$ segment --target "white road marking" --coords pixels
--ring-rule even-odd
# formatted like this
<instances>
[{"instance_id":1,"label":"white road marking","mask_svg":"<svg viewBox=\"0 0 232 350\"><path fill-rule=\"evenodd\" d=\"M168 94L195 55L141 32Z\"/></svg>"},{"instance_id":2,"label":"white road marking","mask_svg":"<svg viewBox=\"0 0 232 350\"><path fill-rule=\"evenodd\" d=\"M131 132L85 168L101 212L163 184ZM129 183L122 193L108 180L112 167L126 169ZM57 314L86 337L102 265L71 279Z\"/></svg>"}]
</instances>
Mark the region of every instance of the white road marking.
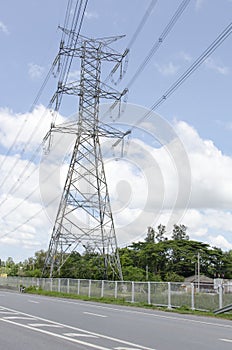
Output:
<instances>
[{"instance_id":1,"label":"white road marking","mask_svg":"<svg viewBox=\"0 0 232 350\"><path fill-rule=\"evenodd\" d=\"M98 314L97 314L89 312L82 312L85 314L95 316L105 318L109 316Z\"/></svg>"},{"instance_id":2,"label":"white road marking","mask_svg":"<svg viewBox=\"0 0 232 350\"><path fill-rule=\"evenodd\" d=\"M102 350L111 350L111 349L100 346L86 342L62 335L54 333L41 329L32 327L28 325L21 324L9 320L1 319L2 321L16 325L21 327L35 331L59 338L73 342L86 346L91 347L95 349Z\"/></svg>"},{"instance_id":3,"label":"white road marking","mask_svg":"<svg viewBox=\"0 0 232 350\"><path fill-rule=\"evenodd\" d=\"M29 316L36 320L40 320L45 322L49 322L60 325L67 328L87 334L94 335L100 338L105 339L119 343L123 344L128 346L137 347L141 350L157 350L154 348L146 347L141 345L126 341L121 339L108 336L99 333L91 332L86 330L71 326L56 322L54 322L50 320L35 316L26 313L20 312L21 315ZM1 318L0 317L0 321L6 321L4 322L14 323L20 326L24 326L34 330L36 331L40 331L46 333L46 331L44 330L40 330L39 328L35 328L28 326L19 324L15 322ZM6 310L9 310L15 312L19 312L18 310L11 309L2 307ZM101 347L99 349L107 350L111 350L113 349L101 348ZM75 340L72 338L66 338L69 339ZM47 334L49 333L48 331Z\"/></svg>"},{"instance_id":4,"label":"white road marking","mask_svg":"<svg viewBox=\"0 0 232 350\"><path fill-rule=\"evenodd\" d=\"M64 336L77 337L87 337L94 338L98 338L97 336L89 334L77 333L63 333Z\"/></svg>"},{"instance_id":5,"label":"white road marking","mask_svg":"<svg viewBox=\"0 0 232 350\"><path fill-rule=\"evenodd\" d=\"M5 319L3 320L18 320L16 319L21 320L34 320L36 319L32 316L8 316L3 318Z\"/></svg>"},{"instance_id":6,"label":"white road marking","mask_svg":"<svg viewBox=\"0 0 232 350\"><path fill-rule=\"evenodd\" d=\"M225 342L227 342L232 343L232 339L218 339Z\"/></svg>"},{"instance_id":7,"label":"white road marking","mask_svg":"<svg viewBox=\"0 0 232 350\"><path fill-rule=\"evenodd\" d=\"M28 302L38 304L40 303L37 301L32 300L28 300Z\"/></svg>"},{"instance_id":8,"label":"white road marking","mask_svg":"<svg viewBox=\"0 0 232 350\"><path fill-rule=\"evenodd\" d=\"M0 310L0 314L6 314L15 315L19 313L15 313L11 311L4 311Z\"/></svg>"},{"instance_id":9,"label":"white road marking","mask_svg":"<svg viewBox=\"0 0 232 350\"><path fill-rule=\"evenodd\" d=\"M138 348L133 348L123 347L117 347L113 349L118 350L142 350Z\"/></svg>"},{"instance_id":10,"label":"white road marking","mask_svg":"<svg viewBox=\"0 0 232 350\"><path fill-rule=\"evenodd\" d=\"M28 323L29 326L34 327L50 327L59 328L63 328L63 326L51 323L52 324L48 323Z\"/></svg>"}]
</instances>

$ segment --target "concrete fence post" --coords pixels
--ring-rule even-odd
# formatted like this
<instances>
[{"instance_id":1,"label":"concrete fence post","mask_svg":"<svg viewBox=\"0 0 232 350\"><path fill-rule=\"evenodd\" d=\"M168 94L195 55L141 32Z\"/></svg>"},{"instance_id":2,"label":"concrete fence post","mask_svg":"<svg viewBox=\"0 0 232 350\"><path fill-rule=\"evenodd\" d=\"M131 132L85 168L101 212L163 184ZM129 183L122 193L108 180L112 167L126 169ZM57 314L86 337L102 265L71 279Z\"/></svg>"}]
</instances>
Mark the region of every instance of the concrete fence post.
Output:
<instances>
[{"instance_id":1,"label":"concrete fence post","mask_svg":"<svg viewBox=\"0 0 232 350\"><path fill-rule=\"evenodd\" d=\"M151 302L151 283L150 282L146 282L148 283L148 303L150 306Z\"/></svg>"},{"instance_id":2,"label":"concrete fence post","mask_svg":"<svg viewBox=\"0 0 232 350\"><path fill-rule=\"evenodd\" d=\"M223 287L220 283L219 288L219 308L220 310L223 306Z\"/></svg>"},{"instance_id":3,"label":"concrete fence post","mask_svg":"<svg viewBox=\"0 0 232 350\"><path fill-rule=\"evenodd\" d=\"M194 310L195 310L195 295L194 290L195 292L194 287L194 283L191 283L191 309Z\"/></svg>"},{"instance_id":4,"label":"concrete fence post","mask_svg":"<svg viewBox=\"0 0 232 350\"><path fill-rule=\"evenodd\" d=\"M91 296L91 280L89 280L89 284L88 295L89 299Z\"/></svg>"},{"instance_id":5,"label":"concrete fence post","mask_svg":"<svg viewBox=\"0 0 232 350\"><path fill-rule=\"evenodd\" d=\"M173 308L171 306L171 284L172 283L168 282L168 309L169 309Z\"/></svg>"},{"instance_id":6,"label":"concrete fence post","mask_svg":"<svg viewBox=\"0 0 232 350\"><path fill-rule=\"evenodd\" d=\"M104 280L102 280L101 291L101 298L105 297L104 296Z\"/></svg>"},{"instance_id":7,"label":"concrete fence post","mask_svg":"<svg viewBox=\"0 0 232 350\"><path fill-rule=\"evenodd\" d=\"M68 295L70 291L70 281L71 280L67 279L67 291Z\"/></svg>"},{"instance_id":8,"label":"concrete fence post","mask_svg":"<svg viewBox=\"0 0 232 350\"><path fill-rule=\"evenodd\" d=\"M59 277L58 282L58 292L62 291L61 290L61 281Z\"/></svg>"},{"instance_id":9,"label":"concrete fence post","mask_svg":"<svg viewBox=\"0 0 232 350\"><path fill-rule=\"evenodd\" d=\"M78 279L77 288L77 293L79 296L80 292L80 279Z\"/></svg>"},{"instance_id":10,"label":"concrete fence post","mask_svg":"<svg viewBox=\"0 0 232 350\"><path fill-rule=\"evenodd\" d=\"M135 294L134 286L134 282L132 280L132 291L131 302L134 303L135 298L133 297L135 297L134 293Z\"/></svg>"},{"instance_id":11,"label":"concrete fence post","mask_svg":"<svg viewBox=\"0 0 232 350\"><path fill-rule=\"evenodd\" d=\"M117 299L118 291L118 283L119 282L115 281L115 288L114 295L115 299Z\"/></svg>"}]
</instances>

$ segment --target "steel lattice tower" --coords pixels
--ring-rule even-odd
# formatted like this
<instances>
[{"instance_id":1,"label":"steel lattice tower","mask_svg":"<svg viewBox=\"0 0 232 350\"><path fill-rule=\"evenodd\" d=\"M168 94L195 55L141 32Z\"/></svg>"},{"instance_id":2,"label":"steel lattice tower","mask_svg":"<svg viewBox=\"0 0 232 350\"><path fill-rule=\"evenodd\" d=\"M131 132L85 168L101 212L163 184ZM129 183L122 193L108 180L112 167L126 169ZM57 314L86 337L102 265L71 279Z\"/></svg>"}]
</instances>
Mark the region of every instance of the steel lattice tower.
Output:
<instances>
[{"instance_id":1,"label":"steel lattice tower","mask_svg":"<svg viewBox=\"0 0 232 350\"><path fill-rule=\"evenodd\" d=\"M73 251L77 250L80 245L90 247L104 258L104 278L108 278L108 272L116 279L123 279L117 245L115 230L105 172L100 142L100 137L110 137L123 138L123 133L99 121L99 103L102 98L110 99L116 102L125 94L126 90L121 93L111 89L100 80L102 61L111 61L116 63L114 70L120 66L127 52L122 55L111 49L108 45L120 37L97 39L88 39L80 36L77 41L77 47L66 47L62 44L60 48L59 57L70 55L81 58L80 83L58 84L58 89L53 99L59 105L61 95L66 94L79 95L79 114L76 124L65 125L65 127L52 125L48 135L55 131L72 133L76 135L76 139L62 195L52 233L43 271L43 276L49 272L51 278L55 271L59 270Z\"/></svg>"}]
</instances>

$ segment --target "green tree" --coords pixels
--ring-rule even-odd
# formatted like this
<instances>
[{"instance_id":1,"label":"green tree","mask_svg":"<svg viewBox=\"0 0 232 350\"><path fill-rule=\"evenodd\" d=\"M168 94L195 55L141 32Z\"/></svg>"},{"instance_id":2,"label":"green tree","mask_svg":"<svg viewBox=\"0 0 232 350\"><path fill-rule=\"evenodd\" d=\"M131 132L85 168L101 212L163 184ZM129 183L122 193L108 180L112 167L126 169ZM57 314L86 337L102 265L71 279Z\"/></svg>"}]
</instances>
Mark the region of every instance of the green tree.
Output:
<instances>
[{"instance_id":1,"label":"green tree","mask_svg":"<svg viewBox=\"0 0 232 350\"><path fill-rule=\"evenodd\" d=\"M189 240L189 237L186 232L187 231L187 227L186 226L181 224L179 225L175 224L173 228L172 237L173 240Z\"/></svg>"},{"instance_id":2,"label":"green tree","mask_svg":"<svg viewBox=\"0 0 232 350\"><path fill-rule=\"evenodd\" d=\"M147 235L145 239L145 242L150 243L155 243L155 232L154 228L153 228L149 226L148 229Z\"/></svg>"},{"instance_id":3,"label":"green tree","mask_svg":"<svg viewBox=\"0 0 232 350\"><path fill-rule=\"evenodd\" d=\"M222 272L225 278L232 279L232 250L229 251L224 253L223 256L223 270Z\"/></svg>"},{"instance_id":4,"label":"green tree","mask_svg":"<svg viewBox=\"0 0 232 350\"><path fill-rule=\"evenodd\" d=\"M156 232L156 236L155 237L157 242L161 242L167 240L167 237L165 237L166 231L166 227L163 225L159 224L157 228L159 230Z\"/></svg>"},{"instance_id":5,"label":"green tree","mask_svg":"<svg viewBox=\"0 0 232 350\"><path fill-rule=\"evenodd\" d=\"M122 271L124 278L125 281L144 281L146 280L145 271L142 269L138 267L132 266L123 266L122 269Z\"/></svg>"},{"instance_id":6,"label":"green tree","mask_svg":"<svg viewBox=\"0 0 232 350\"><path fill-rule=\"evenodd\" d=\"M35 256L33 260L34 260L34 267L35 269L39 269L42 272L44 266L46 255L47 254L46 251L42 250L38 250L40 251L35 252Z\"/></svg>"}]
</instances>

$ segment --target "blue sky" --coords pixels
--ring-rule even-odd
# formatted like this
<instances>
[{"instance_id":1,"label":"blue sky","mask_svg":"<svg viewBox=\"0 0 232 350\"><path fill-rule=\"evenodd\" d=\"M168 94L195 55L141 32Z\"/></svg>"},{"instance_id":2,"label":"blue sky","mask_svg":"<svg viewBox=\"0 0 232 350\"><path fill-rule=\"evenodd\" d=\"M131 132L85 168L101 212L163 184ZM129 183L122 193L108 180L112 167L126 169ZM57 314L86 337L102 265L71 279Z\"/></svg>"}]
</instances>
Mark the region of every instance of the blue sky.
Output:
<instances>
[{"instance_id":1,"label":"blue sky","mask_svg":"<svg viewBox=\"0 0 232 350\"><path fill-rule=\"evenodd\" d=\"M232 249L231 214L232 194L231 184L232 158L231 138L232 126L231 116L232 106L231 92L232 88L232 34L213 54L156 112L170 124L183 142L191 164L193 184L189 210L182 222L190 228L190 238L199 239L226 249ZM29 0L10 1L0 3L1 81L0 110L1 129L1 141L0 148L2 161L24 119L28 117L28 123L23 135L14 149L0 169L3 177L24 144L26 138L32 130L56 89L56 80L51 78L39 102L40 107L29 113L34 100L58 51L61 33L56 27L63 24L67 1L58 0L42 1ZM149 108L216 38L231 21L232 0L192 0L162 45L130 89L127 102ZM44 219L28 222L23 231L17 231L19 236L7 235L16 225L26 221L29 213L34 213L42 207L39 195L13 211L14 205L27 196L29 188L36 188L36 177L30 185L21 186L20 191L15 194L8 194L10 183L15 182L20 171L16 169L0 193L2 199L8 197L1 209L6 215L11 209L15 218L8 216L9 221L2 220L0 227L5 236L0 249L0 257L12 256L19 260L32 255L34 251L47 248L49 236L47 232L51 227L51 223L43 226ZM124 34L127 36L116 44L117 50L124 50L130 41L142 17L151 1L142 0L89 0L81 34L92 37L101 37ZM158 0L144 27L131 47L127 72L117 89L123 90L173 15L181 1L173 0ZM37 145L49 127L50 120L44 120L39 131L29 148ZM23 167L28 155L20 157L19 166ZM75 111L75 104L63 113L67 115ZM73 76L79 72L79 66L72 66ZM201 193L209 200L202 201ZM165 210L162 216L165 223ZM19 254L18 246L23 250ZM111 175L111 182L116 181ZM148 226L144 221L144 229Z\"/></svg>"}]
</instances>

